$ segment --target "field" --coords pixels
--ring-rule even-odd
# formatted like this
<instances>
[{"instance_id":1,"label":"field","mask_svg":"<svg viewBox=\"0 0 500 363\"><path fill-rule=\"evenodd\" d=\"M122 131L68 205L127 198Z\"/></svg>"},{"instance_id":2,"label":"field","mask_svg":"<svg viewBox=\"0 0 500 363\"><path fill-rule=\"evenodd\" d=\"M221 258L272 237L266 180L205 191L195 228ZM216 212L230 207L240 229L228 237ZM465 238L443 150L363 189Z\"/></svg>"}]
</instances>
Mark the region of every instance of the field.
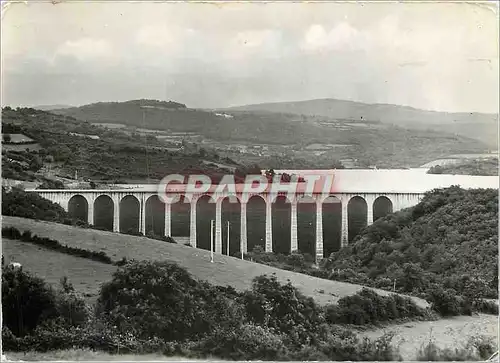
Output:
<instances>
[{"instance_id":1,"label":"field","mask_svg":"<svg viewBox=\"0 0 500 363\"><path fill-rule=\"evenodd\" d=\"M73 285L75 289L83 294L89 302L94 302L97 297L101 283L110 280L112 273L116 270L115 266L102 263L49 250L30 243L2 238L2 252L5 258L6 263L13 262L17 262L21 263L24 269L42 278L50 284L58 287L61 277L66 276Z\"/></svg>"},{"instance_id":2,"label":"field","mask_svg":"<svg viewBox=\"0 0 500 363\"><path fill-rule=\"evenodd\" d=\"M360 290L363 286L346 283L326 280L237 259L221 255L215 255L214 263L210 263L210 255L208 251L146 238L88 229L83 229L54 223L38 221L23 218L3 216L2 227L13 226L21 231L30 230L38 236L49 237L69 246L104 252L114 260L120 260L123 256L128 259L151 260L169 260L175 262L184 267L196 278L218 285L230 285L239 291L249 289L253 278L263 274L276 274L279 281L284 282L290 281L307 296L311 296L320 304L334 303L341 297L353 294ZM420 306L427 306L427 302L421 299L413 298ZM45 264L45 259L37 258L34 263ZM68 266L66 273L70 279L70 271L73 266ZM376 290L380 294L388 295L386 291ZM58 281L63 276L53 276ZM40 270L42 267L33 267Z\"/></svg>"}]
</instances>

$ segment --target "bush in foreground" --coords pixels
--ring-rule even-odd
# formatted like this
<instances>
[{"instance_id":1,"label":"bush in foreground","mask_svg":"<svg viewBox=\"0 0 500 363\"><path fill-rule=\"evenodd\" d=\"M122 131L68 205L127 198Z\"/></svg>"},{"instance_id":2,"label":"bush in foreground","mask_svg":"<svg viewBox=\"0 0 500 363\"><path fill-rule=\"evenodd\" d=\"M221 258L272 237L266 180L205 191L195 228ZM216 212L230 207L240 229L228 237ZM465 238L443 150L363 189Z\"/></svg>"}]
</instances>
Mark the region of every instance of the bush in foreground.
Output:
<instances>
[{"instance_id":1,"label":"bush in foreground","mask_svg":"<svg viewBox=\"0 0 500 363\"><path fill-rule=\"evenodd\" d=\"M131 332L138 337L143 338L156 337L166 341L180 341L199 338L211 330L226 324L230 325L238 319L238 313L234 311L235 305L230 303L229 296L236 293L228 292L193 279L186 270L175 264L165 262L133 261L120 268L113 276L112 281L105 284L102 288L98 303L98 309L101 317L117 327L122 332Z\"/></svg>"},{"instance_id":2,"label":"bush in foreground","mask_svg":"<svg viewBox=\"0 0 500 363\"><path fill-rule=\"evenodd\" d=\"M337 305L329 305L326 309L326 317L328 322L332 324L349 324L360 325L373 324L406 318L415 319L419 319L429 317L430 313L425 309L419 307L408 297L403 297L399 295L393 294L389 296L381 296L372 290L364 287L362 290L354 295L344 297L339 300Z\"/></svg>"},{"instance_id":3,"label":"bush in foreground","mask_svg":"<svg viewBox=\"0 0 500 363\"><path fill-rule=\"evenodd\" d=\"M496 350L494 342L490 337L479 336L477 337L471 337L466 344L460 347L455 347L454 349L448 348L439 348L432 339L426 344L420 347L417 353L417 361L479 361L488 359Z\"/></svg>"},{"instance_id":4,"label":"bush in foreground","mask_svg":"<svg viewBox=\"0 0 500 363\"><path fill-rule=\"evenodd\" d=\"M63 280L61 290L55 290L50 287L41 279L26 272L21 269L10 266L2 266L2 298L3 320L4 327L16 337L22 337L31 333L40 326L58 319L63 325L77 327L84 325L89 316L90 312L81 296L77 294L67 280Z\"/></svg>"},{"instance_id":5,"label":"bush in foreground","mask_svg":"<svg viewBox=\"0 0 500 363\"><path fill-rule=\"evenodd\" d=\"M137 261L124 261L124 265L114 275L112 280L103 286L96 308L96 316L81 314L82 307L78 307L78 313L67 311L70 306L79 306L71 295L75 292L67 281L62 281L61 293L66 297L62 299L55 295L52 307L54 314L50 319L38 320L35 326L24 336L14 333L7 327L2 331L5 350L23 351L28 350L48 351L58 349L92 349L113 353L130 353L141 354L159 352L169 356L181 356L193 358L210 358L215 356L221 359L258 360L399 360L398 349L391 345L391 335L385 336L375 341L364 339L360 341L353 332L342 326L325 318L325 309L303 295L289 283L285 284L279 283L275 277L262 276L255 279L251 289L243 293L236 292L233 288L216 286L193 279L185 269L167 262ZM373 293L364 292L366 302L374 298ZM370 306L378 306L379 302L372 302Z\"/></svg>"}]
</instances>

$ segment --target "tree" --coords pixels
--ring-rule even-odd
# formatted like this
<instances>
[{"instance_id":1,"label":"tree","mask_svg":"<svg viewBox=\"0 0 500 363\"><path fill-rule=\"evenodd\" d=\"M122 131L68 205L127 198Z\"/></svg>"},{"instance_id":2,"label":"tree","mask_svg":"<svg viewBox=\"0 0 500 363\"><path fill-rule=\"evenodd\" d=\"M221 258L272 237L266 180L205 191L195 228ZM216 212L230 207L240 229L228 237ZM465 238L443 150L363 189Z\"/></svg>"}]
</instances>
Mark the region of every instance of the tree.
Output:
<instances>
[{"instance_id":1,"label":"tree","mask_svg":"<svg viewBox=\"0 0 500 363\"><path fill-rule=\"evenodd\" d=\"M268 169L270 170L266 170L265 174L268 180L271 181L272 181L276 173L275 173L274 169Z\"/></svg>"},{"instance_id":2,"label":"tree","mask_svg":"<svg viewBox=\"0 0 500 363\"><path fill-rule=\"evenodd\" d=\"M332 165L332 169L345 169L345 166L340 162L342 161L336 160L335 160Z\"/></svg>"},{"instance_id":3,"label":"tree","mask_svg":"<svg viewBox=\"0 0 500 363\"><path fill-rule=\"evenodd\" d=\"M40 170L43 166L43 163L40 157L36 155L31 159L31 160L29 164L29 169L32 171L36 172Z\"/></svg>"},{"instance_id":4,"label":"tree","mask_svg":"<svg viewBox=\"0 0 500 363\"><path fill-rule=\"evenodd\" d=\"M287 183L291 181L291 176L289 174L285 173L284 172L281 176L281 182L283 182Z\"/></svg>"}]
</instances>

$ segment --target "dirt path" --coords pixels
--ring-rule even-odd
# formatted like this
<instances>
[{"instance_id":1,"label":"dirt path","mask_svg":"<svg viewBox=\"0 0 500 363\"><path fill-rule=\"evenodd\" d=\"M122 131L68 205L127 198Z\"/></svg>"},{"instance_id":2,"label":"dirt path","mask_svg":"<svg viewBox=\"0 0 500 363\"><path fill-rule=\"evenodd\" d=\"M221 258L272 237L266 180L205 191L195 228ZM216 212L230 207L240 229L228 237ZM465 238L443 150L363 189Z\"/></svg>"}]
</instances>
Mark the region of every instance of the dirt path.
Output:
<instances>
[{"instance_id":1,"label":"dirt path","mask_svg":"<svg viewBox=\"0 0 500 363\"><path fill-rule=\"evenodd\" d=\"M406 323L381 329L371 331L361 332L359 336L365 336L371 338L375 338L380 336L385 332L394 331L396 335L393 340L396 345L400 344L400 351L404 360L415 360L418 349L423 345L427 344L432 337L435 344L442 348L458 348L465 344L470 337L483 335L492 337L496 343L498 340L498 316L481 314L474 316L462 316L435 321L417 322Z\"/></svg>"}]
</instances>

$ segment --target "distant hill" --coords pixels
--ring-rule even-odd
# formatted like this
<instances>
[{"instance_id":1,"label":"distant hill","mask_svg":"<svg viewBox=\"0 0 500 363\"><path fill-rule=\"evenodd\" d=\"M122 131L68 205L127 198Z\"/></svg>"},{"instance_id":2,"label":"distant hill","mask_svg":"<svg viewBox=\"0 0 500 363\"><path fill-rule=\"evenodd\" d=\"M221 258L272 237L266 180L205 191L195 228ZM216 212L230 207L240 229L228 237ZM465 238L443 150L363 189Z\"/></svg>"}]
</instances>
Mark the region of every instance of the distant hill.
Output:
<instances>
[{"instance_id":1,"label":"distant hill","mask_svg":"<svg viewBox=\"0 0 500 363\"><path fill-rule=\"evenodd\" d=\"M299 115L320 116L340 120L349 120L361 122L381 122L409 128L428 128L464 136L472 137L492 145L497 145L497 121L498 115L482 113L454 113L440 112L417 109L412 107L388 104L369 104L345 100L329 99L317 99L303 101L255 104L227 108L228 111L264 111L276 113L291 113Z\"/></svg>"},{"instance_id":2,"label":"distant hill","mask_svg":"<svg viewBox=\"0 0 500 363\"><path fill-rule=\"evenodd\" d=\"M44 111L48 111L56 109L65 109L70 108L75 106L69 105L56 104L54 105L38 105L30 107L32 108Z\"/></svg>"},{"instance_id":3,"label":"distant hill","mask_svg":"<svg viewBox=\"0 0 500 363\"><path fill-rule=\"evenodd\" d=\"M438 131L439 124L429 131L431 124L420 124L420 129L410 128L405 125L395 125L378 119L360 120L347 119L354 114L345 111L341 120L326 116L315 116L299 114L298 106L285 112L272 112L264 110L210 110L194 109L180 103L151 100L134 100L125 102L104 102L51 111L55 113L91 123L111 123L146 129L160 130L167 133L174 132L189 132L208 145L218 144L222 151L228 145L253 145L273 148L269 161L264 160L262 156L253 156L243 153L231 154L240 164L258 164L265 167L280 168L288 168L292 164L320 168L330 168L334 160L353 159L358 167L368 167L375 164L378 168L391 167L408 167L417 166L450 154L486 152L492 148L496 148L495 132L491 131L491 123L486 125L486 131L482 132L480 127L476 125L471 129L477 133L443 129ZM309 152L306 148L312 144L331 145L326 153L319 155ZM489 142L484 141L483 137L473 138L478 132L489 137ZM373 106L361 104L366 109ZM349 147L337 147L337 145L346 145ZM427 111L412 110L417 113ZM393 109L398 106L386 106Z\"/></svg>"},{"instance_id":4,"label":"distant hill","mask_svg":"<svg viewBox=\"0 0 500 363\"><path fill-rule=\"evenodd\" d=\"M90 122L111 123L116 123L145 128L175 131L199 131L208 126L206 124L215 123L221 118L210 112L187 108L184 104L171 101L163 101L142 99L123 102L104 102L94 103L78 107L54 109L51 111L54 113L72 117Z\"/></svg>"},{"instance_id":5,"label":"distant hill","mask_svg":"<svg viewBox=\"0 0 500 363\"><path fill-rule=\"evenodd\" d=\"M331 99L317 99L304 101L288 102L253 104L228 108L228 110L255 111L265 111L283 113L290 113L314 116L322 116L335 119L346 120L369 121L376 121L386 123L393 123L401 125L410 125L416 123L428 124L459 123L496 123L497 119L497 114L473 113L452 113L440 112L417 109L412 107L388 104L368 104L354 101Z\"/></svg>"}]
</instances>

